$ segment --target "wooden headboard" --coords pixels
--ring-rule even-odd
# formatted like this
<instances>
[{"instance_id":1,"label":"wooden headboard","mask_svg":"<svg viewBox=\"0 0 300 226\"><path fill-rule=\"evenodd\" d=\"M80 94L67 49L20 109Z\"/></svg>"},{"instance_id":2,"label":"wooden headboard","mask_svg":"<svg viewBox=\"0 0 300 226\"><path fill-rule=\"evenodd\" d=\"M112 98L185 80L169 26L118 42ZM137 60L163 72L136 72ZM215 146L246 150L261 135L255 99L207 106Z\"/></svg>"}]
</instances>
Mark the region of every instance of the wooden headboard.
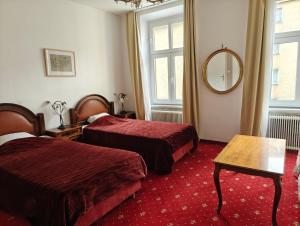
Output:
<instances>
[{"instance_id":1,"label":"wooden headboard","mask_svg":"<svg viewBox=\"0 0 300 226\"><path fill-rule=\"evenodd\" d=\"M40 113L36 115L33 112L26 108L22 106L16 104L8 103L0 103L0 135L3 135L11 133L22 132L27 132L34 135L39 136L44 134L45 129L44 118L44 114Z\"/></svg>"},{"instance_id":2,"label":"wooden headboard","mask_svg":"<svg viewBox=\"0 0 300 226\"><path fill-rule=\"evenodd\" d=\"M83 97L85 98L80 99L78 103L76 104L75 108L71 108L69 111L70 115L70 121L72 125L73 125L84 122L89 118L87 117L97 114L106 112L112 115L114 114L114 104L113 102L109 102L106 98L100 95L96 94L92 94L90 95Z\"/></svg>"}]
</instances>

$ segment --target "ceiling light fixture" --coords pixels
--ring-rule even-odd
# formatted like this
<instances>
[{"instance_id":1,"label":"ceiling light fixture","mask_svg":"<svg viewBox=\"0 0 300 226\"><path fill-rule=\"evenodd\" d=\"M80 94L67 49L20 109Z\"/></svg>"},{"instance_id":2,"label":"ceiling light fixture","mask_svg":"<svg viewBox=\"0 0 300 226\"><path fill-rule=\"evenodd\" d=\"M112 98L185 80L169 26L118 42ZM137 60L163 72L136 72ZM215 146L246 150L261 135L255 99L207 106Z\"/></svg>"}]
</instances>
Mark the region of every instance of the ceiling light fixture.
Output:
<instances>
[{"instance_id":1,"label":"ceiling light fixture","mask_svg":"<svg viewBox=\"0 0 300 226\"><path fill-rule=\"evenodd\" d=\"M136 8L139 8L141 5L142 0L116 0L114 1L118 3L120 1L127 3L132 3L130 4L135 5ZM146 1L151 3L154 4L158 3L162 3L165 1L163 0L146 0Z\"/></svg>"}]
</instances>

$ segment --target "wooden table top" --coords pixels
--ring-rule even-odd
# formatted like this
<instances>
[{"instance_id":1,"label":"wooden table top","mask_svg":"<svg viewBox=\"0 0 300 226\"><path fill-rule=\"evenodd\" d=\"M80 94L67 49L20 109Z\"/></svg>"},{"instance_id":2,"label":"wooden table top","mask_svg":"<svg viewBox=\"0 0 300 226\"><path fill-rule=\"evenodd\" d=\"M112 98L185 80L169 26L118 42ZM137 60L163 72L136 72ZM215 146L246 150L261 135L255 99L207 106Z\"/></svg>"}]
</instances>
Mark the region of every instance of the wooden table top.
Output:
<instances>
[{"instance_id":1,"label":"wooden table top","mask_svg":"<svg viewBox=\"0 0 300 226\"><path fill-rule=\"evenodd\" d=\"M244 168L259 171L270 173L283 175L284 173L285 156L286 148L286 140L260 137L249 136L239 135L235 135L232 139L213 161L217 164L221 164Z\"/></svg>"}]
</instances>

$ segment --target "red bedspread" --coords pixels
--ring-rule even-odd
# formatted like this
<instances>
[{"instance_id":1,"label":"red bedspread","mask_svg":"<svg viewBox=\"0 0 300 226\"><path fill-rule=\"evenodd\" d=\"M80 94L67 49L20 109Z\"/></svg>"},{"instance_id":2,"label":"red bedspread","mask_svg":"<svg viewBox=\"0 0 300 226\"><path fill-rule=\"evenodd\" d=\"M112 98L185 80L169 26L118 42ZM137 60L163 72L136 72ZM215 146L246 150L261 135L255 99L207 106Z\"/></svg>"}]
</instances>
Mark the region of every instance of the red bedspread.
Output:
<instances>
[{"instance_id":1,"label":"red bedspread","mask_svg":"<svg viewBox=\"0 0 300 226\"><path fill-rule=\"evenodd\" d=\"M59 226L72 225L76 222L77 218L95 204L109 196L115 191L146 176L146 168L143 160L137 153L108 148L98 147L58 139L40 138L25 138L6 143L0 147L0 208L6 211L28 218L33 225L50 226Z\"/></svg>"},{"instance_id":2,"label":"red bedspread","mask_svg":"<svg viewBox=\"0 0 300 226\"><path fill-rule=\"evenodd\" d=\"M127 119L118 118L113 116L106 116L97 120L89 125L83 130L84 138L87 143L103 146L118 148L134 151L140 154L144 159L149 170L155 170L158 174L170 173L172 170L172 166L174 162L172 155L176 150L191 140L193 140L194 148L196 148L198 144L198 136L194 127L186 124L169 123L165 122L150 121Z\"/></svg>"}]
</instances>

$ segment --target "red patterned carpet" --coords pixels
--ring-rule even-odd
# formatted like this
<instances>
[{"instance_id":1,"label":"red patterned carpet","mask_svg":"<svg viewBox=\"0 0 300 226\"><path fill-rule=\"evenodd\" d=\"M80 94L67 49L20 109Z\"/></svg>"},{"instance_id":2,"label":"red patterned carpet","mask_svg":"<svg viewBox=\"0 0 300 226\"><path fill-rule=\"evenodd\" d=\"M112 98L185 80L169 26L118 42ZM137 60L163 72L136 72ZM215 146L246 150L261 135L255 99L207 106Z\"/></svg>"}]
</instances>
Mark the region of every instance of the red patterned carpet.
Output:
<instances>
[{"instance_id":1,"label":"red patterned carpet","mask_svg":"<svg viewBox=\"0 0 300 226\"><path fill-rule=\"evenodd\" d=\"M271 225L271 215L274 191L274 188L272 180L259 177L254 177L235 173L227 171L222 171L220 176L224 202L223 203L222 215L218 216L215 211L217 204L217 196L212 175L214 168L212 160L222 149L223 145L207 144L200 144L200 151L190 156L186 157L175 165L174 172L170 175L161 177L150 174L143 184L143 190L137 194L135 200L130 199L119 207L107 215L103 220L99 221L99 226L121 226L125 225L140 226L144 225L167 226L198 225L235 225L239 226L246 225ZM296 153L287 153L285 175L283 179L283 191L279 207L279 211L277 216L279 225L299 225L300 221L300 207L297 203L297 183L292 171L295 163L296 157Z\"/></svg>"},{"instance_id":2,"label":"red patterned carpet","mask_svg":"<svg viewBox=\"0 0 300 226\"><path fill-rule=\"evenodd\" d=\"M211 160L220 152L223 146L221 145L205 143L200 145L200 151L186 157L175 165L174 171L171 175L163 176L149 175L143 185L143 190L138 193L135 199L129 199L120 206L112 211L99 221L95 226L146 226L150 225L161 226L206 225L235 225L239 226L248 225L259 225L266 226L271 225L271 215L274 191L274 188L272 180L259 177L248 176L227 171L222 171L220 176L223 195L223 208L219 217L216 213L215 209L217 205L217 196L214 185L212 174L214 165ZM288 152L286 160L285 176L283 178L283 191L277 216L279 225L300 225L300 206L297 202L297 185L295 177L293 175L293 169L296 159L296 154ZM0 226L28 226L25 222L20 219L10 217L4 214L0 214Z\"/></svg>"}]
</instances>

